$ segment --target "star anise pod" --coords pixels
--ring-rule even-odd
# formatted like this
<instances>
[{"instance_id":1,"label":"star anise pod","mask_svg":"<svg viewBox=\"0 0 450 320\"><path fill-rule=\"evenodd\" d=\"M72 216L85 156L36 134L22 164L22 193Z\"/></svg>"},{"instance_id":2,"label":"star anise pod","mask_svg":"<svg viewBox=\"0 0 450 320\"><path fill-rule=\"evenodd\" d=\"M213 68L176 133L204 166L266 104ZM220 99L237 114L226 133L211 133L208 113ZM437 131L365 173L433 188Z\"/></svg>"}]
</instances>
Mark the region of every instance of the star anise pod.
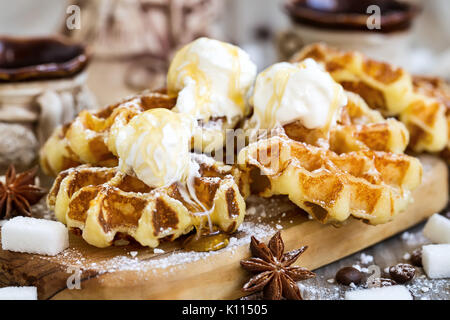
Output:
<instances>
[{"instance_id":1,"label":"star anise pod","mask_svg":"<svg viewBox=\"0 0 450 320\"><path fill-rule=\"evenodd\" d=\"M304 246L296 250L284 253L284 244L279 231L271 239L267 245L259 241L252 236L250 247L253 257L247 260L241 260L241 266L246 270L256 274L243 286L242 290L248 293L252 293L263 290L264 299L275 300L279 300L283 297L287 299L296 300L301 300L302 298L296 281L305 280L316 276L315 274L305 268L297 266L291 266L308 247Z\"/></svg>"},{"instance_id":2,"label":"star anise pod","mask_svg":"<svg viewBox=\"0 0 450 320\"><path fill-rule=\"evenodd\" d=\"M14 165L10 165L6 173L4 182L0 182L0 219L8 219L14 216L22 215L23 216L31 216L31 206L39 201L46 193L45 189L35 185L35 180L37 169L36 167L21 173L17 174Z\"/></svg>"}]
</instances>

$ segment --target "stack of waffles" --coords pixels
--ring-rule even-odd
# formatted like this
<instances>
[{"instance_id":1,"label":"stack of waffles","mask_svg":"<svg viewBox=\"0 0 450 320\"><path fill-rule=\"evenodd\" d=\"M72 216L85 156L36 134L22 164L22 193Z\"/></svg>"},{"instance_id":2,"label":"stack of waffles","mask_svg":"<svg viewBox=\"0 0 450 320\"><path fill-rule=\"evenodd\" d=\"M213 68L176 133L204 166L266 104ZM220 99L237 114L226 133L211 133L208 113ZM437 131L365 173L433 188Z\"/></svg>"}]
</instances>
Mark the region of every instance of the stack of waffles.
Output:
<instances>
[{"instance_id":1,"label":"stack of waffles","mask_svg":"<svg viewBox=\"0 0 450 320\"><path fill-rule=\"evenodd\" d=\"M56 130L41 150L41 165L46 173L57 176L48 197L48 206L55 210L57 218L70 228L79 232L88 243L100 247L110 246L116 238L131 237L144 246L157 247L162 240L173 240L194 230L210 228L227 233L235 232L245 217L245 199L252 194L262 197L285 196L321 223L342 224L351 216L371 224L386 223L405 210L411 199L411 191L421 183L422 167L418 158L405 154L405 150L447 153L448 135L446 111L450 104L448 86L440 80L412 76L402 69L369 59L356 52L344 52L319 44L305 48L295 56L293 64L310 57L323 66L332 78L345 89L345 103L337 107L333 122L320 128L311 128L298 119L278 123L263 134L249 134L256 112L251 112L255 99L248 99L250 110L229 121L224 117L199 117L196 129L190 140L190 161L196 164L197 171L192 180L179 180L163 186L153 186L143 181L134 171L123 171L117 145L118 130L140 115L154 109L165 109L175 113L181 112L177 106L182 94L169 91L145 92L96 112L84 111L72 122ZM234 149L233 163L226 163L211 154L205 145L195 145L195 135L207 136L206 140L217 140L214 145L225 149L225 132L230 128L245 134L245 145Z\"/></svg>"},{"instance_id":2,"label":"stack of waffles","mask_svg":"<svg viewBox=\"0 0 450 320\"><path fill-rule=\"evenodd\" d=\"M118 159L114 141L114 132L126 124L138 114L151 109L162 108L172 109L176 100L159 91L141 94L96 112L84 111L72 122L56 130L41 150L41 166L47 174L58 175L48 195L48 204L55 212L57 219L72 229L80 230L83 237L88 243L100 247L110 246L117 238L132 237L144 246L157 247L161 239L171 240L190 232L194 227L200 228L213 226L224 232L233 233L242 222L245 214L245 203L237 185L240 174L237 169L219 162L203 154L191 153L190 158L199 165L199 175L193 179L192 188L186 183L176 182L167 186L156 188L147 185L135 176L120 171L117 166Z\"/></svg>"},{"instance_id":3,"label":"stack of waffles","mask_svg":"<svg viewBox=\"0 0 450 320\"><path fill-rule=\"evenodd\" d=\"M359 94L371 108L378 110L385 116L395 116L405 124L410 134L409 147L416 152L438 152L448 150L448 125L450 101L450 91L448 85L442 80L413 76L401 68L371 59L358 52L344 51L329 47L323 44L314 44L306 47L293 57L293 61L300 61L306 58L312 58L323 66L330 75L347 90Z\"/></svg>"}]
</instances>

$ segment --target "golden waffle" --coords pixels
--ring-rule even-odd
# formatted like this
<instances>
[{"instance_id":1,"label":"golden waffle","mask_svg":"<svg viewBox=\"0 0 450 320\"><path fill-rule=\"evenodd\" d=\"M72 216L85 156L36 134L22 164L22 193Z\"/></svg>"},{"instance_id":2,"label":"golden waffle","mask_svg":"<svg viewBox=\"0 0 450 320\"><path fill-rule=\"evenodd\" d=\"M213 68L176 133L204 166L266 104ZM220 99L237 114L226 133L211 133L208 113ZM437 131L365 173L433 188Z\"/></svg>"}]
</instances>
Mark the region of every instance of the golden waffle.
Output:
<instances>
[{"instance_id":1,"label":"golden waffle","mask_svg":"<svg viewBox=\"0 0 450 320\"><path fill-rule=\"evenodd\" d=\"M238 158L239 168L247 174L250 187L242 190L246 192L256 193L264 197L269 197L273 195L288 195L290 200L303 209L320 222L342 222L352 215L371 224L376 224L388 222L399 212L403 211L411 200L410 191L421 183L422 167L419 160L406 155L367 150L345 153L339 155L332 151L310 145L305 143L292 140L281 131L274 136L254 142L240 151Z\"/></svg>"},{"instance_id":2,"label":"golden waffle","mask_svg":"<svg viewBox=\"0 0 450 320\"><path fill-rule=\"evenodd\" d=\"M413 80L414 90L419 93L439 99L446 107L448 111L450 108L450 84L441 78L435 77L417 76L413 76Z\"/></svg>"},{"instance_id":3,"label":"golden waffle","mask_svg":"<svg viewBox=\"0 0 450 320\"><path fill-rule=\"evenodd\" d=\"M414 90L422 94L435 98L439 100L445 105L446 109L446 116L448 127L450 128L450 84L441 78L433 77L414 76L413 78ZM447 160L447 162L450 162L450 129L449 132L448 140L446 148L441 152L441 156Z\"/></svg>"},{"instance_id":4,"label":"golden waffle","mask_svg":"<svg viewBox=\"0 0 450 320\"><path fill-rule=\"evenodd\" d=\"M312 58L323 65L333 78L347 90L358 93L367 103L371 108L379 110L386 116L398 116L408 129L410 134L410 146L415 152L428 151L433 152L440 151L446 146L448 138L448 127L445 115L445 107L441 101L435 97L424 93L415 89L412 76L403 69L394 67L389 64L370 59L359 52L341 51L322 44L313 44L306 47L294 56L293 61L300 61L306 58Z\"/></svg>"},{"instance_id":5,"label":"golden waffle","mask_svg":"<svg viewBox=\"0 0 450 320\"><path fill-rule=\"evenodd\" d=\"M145 92L95 112L84 110L70 123L58 128L47 141L40 151L40 162L45 173L56 176L61 171L82 164L89 164L102 167L112 167L117 166L118 162L115 144L115 139L118 129L125 125L135 116L149 109L160 108L172 109L176 103L176 97L169 96L163 92ZM229 122L222 118L214 118L205 123L199 121L199 126L195 130L193 138L196 150L208 152L223 147L225 136L225 130L236 126L240 119L234 119Z\"/></svg>"},{"instance_id":6,"label":"golden waffle","mask_svg":"<svg viewBox=\"0 0 450 320\"><path fill-rule=\"evenodd\" d=\"M408 144L409 138L409 134L405 126L400 122L392 118L385 120L381 113L375 110L370 109L363 99L358 95L347 91L348 103L340 110L336 125L331 127L328 133L323 133L321 129L308 129L302 126L300 122L294 122L283 126L286 133L289 138L317 146L325 146L338 154L353 151L364 150L387 151L385 152L403 153Z\"/></svg>"},{"instance_id":7,"label":"golden waffle","mask_svg":"<svg viewBox=\"0 0 450 320\"><path fill-rule=\"evenodd\" d=\"M211 158L201 155L192 154L192 159L200 165L199 176L195 177L190 185L185 183L175 183L167 187L151 188L135 177L120 172L115 168L103 168L84 165L61 172L56 179L47 199L48 206L54 210L58 220L64 223L71 229L79 229L87 242L98 247L110 246L115 239L125 236L132 237L144 246L157 247L161 240L172 240L189 232L194 228L217 228L224 232L234 232L242 222L245 214L245 204L233 177L233 170L230 166L220 165Z\"/></svg>"},{"instance_id":8,"label":"golden waffle","mask_svg":"<svg viewBox=\"0 0 450 320\"><path fill-rule=\"evenodd\" d=\"M61 171L80 164L90 164L103 167L112 167L116 166L118 162L115 150L115 141L109 136L122 126L127 124L131 118L144 111L155 108L166 108L171 109L175 104L177 98L172 98L162 93L144 93L95 112L84 110L71 122L57 129L46 142L40 151L40 158L41 166L46 174L56 175Z\"/></svg>"}]
</instances>

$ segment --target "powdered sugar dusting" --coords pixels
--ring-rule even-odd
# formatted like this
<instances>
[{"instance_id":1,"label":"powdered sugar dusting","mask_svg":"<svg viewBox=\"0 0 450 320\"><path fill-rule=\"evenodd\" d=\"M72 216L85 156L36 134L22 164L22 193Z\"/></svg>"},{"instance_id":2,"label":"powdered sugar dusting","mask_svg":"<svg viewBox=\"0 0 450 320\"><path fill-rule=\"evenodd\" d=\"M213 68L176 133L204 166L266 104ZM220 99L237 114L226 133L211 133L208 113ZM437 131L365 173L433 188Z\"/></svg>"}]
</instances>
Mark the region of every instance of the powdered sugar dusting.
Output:
<instances>
[{"instance_id":1,"label":"powdered sugar dusting","mask_svg":"<svg viewBox=\"0 0 450 320\"><path fill-rule=\"evenodd\" d=\"M372 263L374 259L373 256L365 254L366 253L362 253L360 256L360 260L362 264L367 264Z\"/></svg>"},{"instance_id":2,"label":"powdered sugar dusting","mask_svg":"<svg viewBox=\"0 0 450 320\"><path fill-rule=\"evenodd\" d=\"M402 233L401 238L408 246L414 246L428 242L426 238L423 236L422 231L416 232L411 232L405 231L407 232Z\"/></svg>"},{"instance_id":3,"label":"powdered sugar dusting","mask_svg":"<svg viewBox=\"0 0 450 320\"><path fill-rule=\"evenodd\" d=\"M117 255L108 259L102 259L94 263L88 261L87 256L85 257L82 252L77 249L71 248L66 250L58 256L58 262L68 266L78 266L85 270L95 270L101 274L106 272L125 271L137 271L146 272L150 271L157 272L157 269L167 269L168 273L184 268L187 264L212 257L212 256L225 253L236 254L239 249L241 254L244 254L243 249L247 250L250 242L251 236L265 240L270 237L276 232L275 228L269 225L259 224L249 221L244 221L239 228L235 237L231 237L228 246L218 251L204 252L185 251L180 249L170 251L166 251L156 248L154 251L157 255L144 255L142 259L136 250L133 255L129 250L125 250L123 255ZM42 257L45 259L51 260L51 258Z\"/></svg>"}]
</instances>

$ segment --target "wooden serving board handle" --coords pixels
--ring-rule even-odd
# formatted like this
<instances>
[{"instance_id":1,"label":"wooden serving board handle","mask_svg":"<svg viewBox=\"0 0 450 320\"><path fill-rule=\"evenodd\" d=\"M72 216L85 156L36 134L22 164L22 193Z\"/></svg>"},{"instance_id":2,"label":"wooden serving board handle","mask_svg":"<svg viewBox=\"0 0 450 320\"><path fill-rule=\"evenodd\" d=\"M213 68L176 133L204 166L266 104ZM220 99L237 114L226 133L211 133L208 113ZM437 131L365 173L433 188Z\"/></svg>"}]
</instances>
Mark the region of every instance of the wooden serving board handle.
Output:
<instances>
[{"instance_id":1,"label":"wooden serving board handle","mask_svg":"<svg viewBox=\"0 0 450 320\"><path fill-rule=\"evenodd\" d=\"M79 237L71 235L69 249L55 257L25 254L0 250L0 287L11 285L34 285L38 287L39 299L230 299L234 299L244 296L240 289L249 276L240 266L239 261L248 257L250 253L248 243L237 246L230 250L225 249L200 259L174 265L164 264L164 260L175 254L184 257L179 242L163 244L164 253L154 253L152 249L141 247L135 244L123 247L113 247L101 249L90 246ZM448 200L448 178L447 165L440 159L430 156L420 156L424 167L423 184L413 192L414 201L405 212L398 215L393 221L383 225L371 226L354 219L339 228L329 225L323 225L313 220L309 220L304 214L289 214L278 217L272 222L283 226L282 234L287 251L306 244L310 248L303 254L297 263L310 269L316 269L381 241L418 223L446 207ZM80 284L81 290L67 288L67 280L76 268L81 268ZM132 260L128 254L135 250L138 256ZM157 267L147 267L153 262L158 262ZM136 261L130 266L130 261Z\"/></svg>"}]
</instances>

